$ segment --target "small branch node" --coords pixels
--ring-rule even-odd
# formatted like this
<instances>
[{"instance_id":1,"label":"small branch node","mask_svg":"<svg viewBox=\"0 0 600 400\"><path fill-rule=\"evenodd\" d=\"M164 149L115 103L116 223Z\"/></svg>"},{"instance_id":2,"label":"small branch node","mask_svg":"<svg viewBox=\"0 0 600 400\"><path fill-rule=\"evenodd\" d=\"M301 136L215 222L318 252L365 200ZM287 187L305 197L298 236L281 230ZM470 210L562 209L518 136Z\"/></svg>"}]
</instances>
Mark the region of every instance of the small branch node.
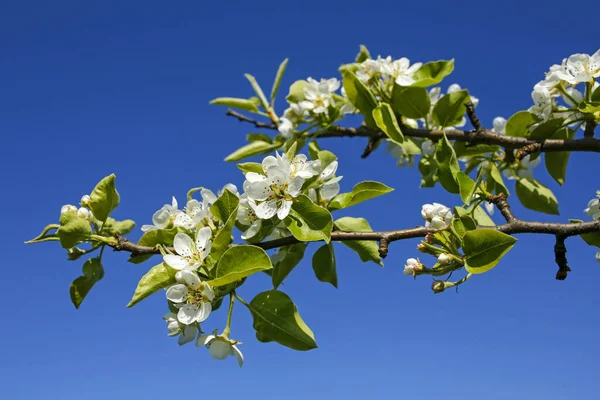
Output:
<instances>
[{"instance_id":1,"label":"small branch node","mask_svg":"<svg viewBox=\"0 0 600 400\"><path fill-rule=\"evenodd\" d=\"M390 243L389 239L385 236L383 236L379 241L379 254L382 259L384 259L387 257L389 249L389 243Z\"/></svg>"},{"instance_id":2,"label":"small branch node","mask_svg":"<svg viewBox=\"0 0 600 400\"><path fill-rule=\"evenodd\" d=\"M568 274L571 270L567 264L567 260L566 255L567 251L565 243L565 237L560 235L556 235L556 242L554 246L555 260L559 268L556 274L556 280L565 280Z\"/></svg>"},{"instance_id":3,"label":"small branch node","mask_svg":"<svg viewBox=\"0 0 600 400\"><path fill-rule=\"evenodd\" d=\"M537 143L532 143L522 147L517 151L516 158L517 160L521 160L527 156L534 153L541 151L542 147L541 143L535 142Z\"/></svg>"}]
</instances>

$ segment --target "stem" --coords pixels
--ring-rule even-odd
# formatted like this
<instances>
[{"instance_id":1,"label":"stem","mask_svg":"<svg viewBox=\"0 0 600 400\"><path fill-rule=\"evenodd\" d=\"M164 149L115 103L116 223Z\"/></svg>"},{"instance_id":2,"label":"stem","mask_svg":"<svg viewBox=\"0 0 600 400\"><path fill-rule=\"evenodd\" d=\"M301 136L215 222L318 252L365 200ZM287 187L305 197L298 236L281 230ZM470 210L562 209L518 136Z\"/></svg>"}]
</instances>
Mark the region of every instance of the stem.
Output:
<instances>
[{"instance_id":1,"label":"stem","mask_svg":"<svg viewBox=\"0 0 600 400\"><path fill-rule=\"evenodd\" d=\"M230 296L230 300L228 313L226 325L224 330L223 331L223 335L227 338L229 338L231 321L234 305L235 298L233 292L228 295Z\"/></svg>"}]
</instances>

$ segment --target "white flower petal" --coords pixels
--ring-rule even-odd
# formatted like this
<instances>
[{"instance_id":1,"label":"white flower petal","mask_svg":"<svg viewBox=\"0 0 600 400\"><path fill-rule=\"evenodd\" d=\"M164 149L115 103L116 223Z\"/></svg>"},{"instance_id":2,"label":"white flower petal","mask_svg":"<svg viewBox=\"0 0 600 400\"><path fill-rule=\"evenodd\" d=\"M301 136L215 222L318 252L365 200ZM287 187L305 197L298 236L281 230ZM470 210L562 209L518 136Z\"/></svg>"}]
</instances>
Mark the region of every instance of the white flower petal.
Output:
<instances>
[{"instance_id":1,"label":"white flower petal","mask_svg":"<svg viewBox=\"0 0 600 400\"><path fill-rule=\"evenodd\" d=\"M184 270L178 272L178 281L185 283L188 287L192 287L193 289L197 289L200 285L201 284L201 280L200 279L196 273L190 270Z\"/></svg>"},{"instance_id":2,"label":"white flower petal","mask_svg":"<svg viewBox=\"0 0 600 400\"><path fill-rule=\"evenodd\" d=\"M248 172L245 176L246 180L247 180L252 183L253 182L265 181L267 179L264 175L253 172Z\"/></svg>"},{"instance_id":3,"label":"white flower petal","mask_svg":"<svg viewBox=\"0 0 600 400\"><path fill-rule=\"evenodd\" d=\"M206 246L207 242L211 239L212 231L210 227L204 227L197 231L196 236L196 246L198 251L202 251Z\"/></svg>"},{"instance_id":4,"label":"white flower petal","mask_svg":"<svg viewBox=\"0 0 600 400\"><path fill-rule=\"evenodd\" d=\"M178 255L174 255L168 254L164 256L163 255L163 260L165 264L166 264L170 267L177 270L182 270L187 267L188 267L189 263L182 257Z\"/></svg>"},{"instance_id":5,"label":"white flower petal","mask_svg":"<svg viewBox=\"0 0 600 400\"><path fill-rule=\"evenodd\" d=\"M212 246L212 241L208 240L210 241L207 241L205 246L203 250L200 253L200 258L203 260L207 259L206 258L210 253Z\"/></svg>"},{"instance_id":6,"label":"white flower petal","mask_svg":"<svg viewBox=\"0 0 600 400\"><path fill-rule=\"evenodd\" d=\"M215 339L215 336L211 334L207 334L209 335L200 335L197 340L196 342L196 346L200 347L201 346L207 346L211 341Z\"/></svg>"},{"instance_id":7,"label":"white flower petal","mask_svg":"<svg viewBox=\"0 0 600 400\"><path fill-rule=\"evenodd\" d=\"M340 184L337 182L328 182L323 185L320 191L321 197L325 199L326 200L330 200L334 198L340 191Z\"/></svg>"},{"instance_id":8,"label":"white flower petal","mask_svg":"<svg viewBox=\"0 0 600 400\"><path fill-rule=\"evenodd\" d=\"M293 197L297 197L300 193L301 190L304 183L304 178L300 177L301 176L296 176L289 182L287 190L287 194L288 194Z\"/></svg>"},{"instance_id":9,"label":"white flower petal","mask_svg":"<svg viewBox=\"0 0 600 400\"><path fill-rule=\"evenodd\" d=\"M197 331L195 327L193 326L185 326L183 330L178 339L178 343L180 346L191 342L196 338Z\"/></svg>"},{"instance_id":10,"label":"white flower petal","mask_svg":"<svg viewBox=\"0 0 600 400\"><path fill-rule=\"evenodd\" d=\"M166 294L167 299L175 303L181 303L185 300L187 296L188 290L186 286L182 284L176 284L171 286L167 289Z\"/></svg>"},{"instance_id":11,"label":"white flower petal","mask_svg":"<svg viewBox=\"0 0 600 400\"><path fill-rule=\"evenodd\" d=\"M277 212L278 207L276 200L270 200L262 203L258 205L255 211L257 217L261 219L269 219L273 217Z\"/></svg>"},{"instance_id":12,"label":"white flower petal","mask_svg":"<svg viewBox=\"0 0 600 400\"><path fill-rule=\"evenodd\" d=\"M281 205L277 211L277 215L280 220L284 219L288 216L292 206L293 202L288 200L283 200L281 204Z\"/></svg>"},{"instance_id":13,"label":"white flower petal","mask_svg":"<svg viewBox=\"0 0 600 400\"><path fill-rule=\"evenodd\" d=\"M212 301L214 298L214 292L212 288L208 283L204 283L204 287L203 292L202 290L203 295L207 297L209 301Z\"/></svg>"},{"instance_id":14,"label":"white flower petal","mask_svg":"<svg viewBox=\"0 0 600 400\"><path fill-rule=\"evenodd\" d=\"M238 364L241 368L243 366L244 358L242 352L238 349L236 345L232 345L231 348L230 354L235 356L238 362Z\"/></svg>"},{"instance_id":15,"label":"white flower petal","mask_svg":"<svg viewBox=\"0 0 600 400\"><path fill-rule=\"evenodd\" d=\"M173 244L176 251L180 256L185 257L192 257L192 251L191 247L193 242L191 238L186 234L180 232L175 235L174 242Z\"/></svg>"},{"instance_id":16,"label":"white flower petal","mask_svg":"<svg viewBox=\"0 0 600 400\"><path fill-rule=\"evenodd\" d=\"M207 302L202 302L199 308L197 308L195 319L196 322L200 323L206 320L210 314L212 310L212 306L211 303Z\"/></svg>"},{"instance_id":17,"label":"white flower petal","mask_svg":"<svg viewBox=\"0 0 600 400\"><path fill-rule=\"evenodd\" d=\"M209 343L209 351L212 358L216 360L224 360L229 356L230 352L231 344L219 339L215 339Z\"/></svg>"},{"instance_id":18,"label":"white flower petal","mask_svg":"<svg viewBox=\"0 0 600 400\"><path fill-rule=\"evenodd\" d=\"M163 229L168 224L170 219L170 215L168 211L164 208L161 208L161 209L155 212L152 218L152 221L154 225L155 226L159 229Z\"/></svg>"},{"instance_id":19,"label":"white flower petal","mask_svg":"<svg viewBox=\"0 0 600 400\"><path fill-rule=\"evenodd\" d=\"M247 194L248 198L254 200L259 201L266 200L270 196L274 194L270 186L270 182L266 179L262 181L253 182L248 186L247 190Z\"/></svg>"}]
</instances>

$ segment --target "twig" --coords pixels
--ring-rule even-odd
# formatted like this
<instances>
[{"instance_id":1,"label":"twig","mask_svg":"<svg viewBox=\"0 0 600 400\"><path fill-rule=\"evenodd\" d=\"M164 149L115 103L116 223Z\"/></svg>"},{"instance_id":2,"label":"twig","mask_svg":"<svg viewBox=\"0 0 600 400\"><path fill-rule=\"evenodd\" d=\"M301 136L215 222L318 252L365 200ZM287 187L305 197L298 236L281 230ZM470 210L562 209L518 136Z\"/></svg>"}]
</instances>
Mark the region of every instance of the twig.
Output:
<instances>
[{"instance_id":1,"label":"twig","mask_svg":"<svg viewBox=\"0 0 600 400\"><path fill-rule=\"evenodd\" d=\"M473 103L470 100L465 104L466 108L466 112L469 120L472 126L474 127L475 131L480 132L485 131L485 130L481 125L481 123L475 112L475 107Z\"/></svg>"},{"instance_id":2,"label":"twig","mask_svg":"<svg viewBox=\"0 0 600 400\"><path fill-rule=\"evenodd\" d=\"M571 270L567 263L566 253L567 251L565 244L565 238L557 234L556 238L556 242L554 248L555 260L559 268L556 275L556 280L565 280L568 274Z\"/></svg>"},{"instance_id":3,"label":"twig","mask_svg":"<svg viewBox=\"0 0 600 400\"><path fill-rule=\"evenodd\" d=\"M487 201L494 204L499 210L507 222L509 223L517 219L512 212L509 204L504 194L500 194L495 196L489 196Z\"/></svg>"},{"instance_id":4,"label":"twig","mask_svg":"<svg viewBox=\"0 0 600 400\"><path fill-rule=\"evenodd\" d=\"M597 125L597 123L594 119L586 121L586 124L584 132L584 137L587 138L593 138L594 136L595 129Z\"/></svg>"},{"instance_id":5,"label":"twig","mask_svg":"<svg viewBox=\"0 0 600 400\"><path fill-rule=\"evenodd\" d=\"M236 118L240 121L243 122L247 122L252 124L257 128L263 128L268 129L277 130L277 126L273 123L266 123L259 121L254 120L242 114L237 112L230 109L226 112L226 116L231 116Z\"/></svg>"}]
</instances>

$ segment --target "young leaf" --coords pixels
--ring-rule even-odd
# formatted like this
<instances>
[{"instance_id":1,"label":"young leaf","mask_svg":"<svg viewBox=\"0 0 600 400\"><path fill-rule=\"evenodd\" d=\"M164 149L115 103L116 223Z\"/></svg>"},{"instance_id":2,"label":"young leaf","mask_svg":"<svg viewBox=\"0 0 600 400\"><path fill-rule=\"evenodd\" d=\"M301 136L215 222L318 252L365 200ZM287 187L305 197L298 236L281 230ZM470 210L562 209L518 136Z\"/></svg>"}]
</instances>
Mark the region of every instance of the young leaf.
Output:
<instances>
[{"instance_id":1,"label":"young leaf","mask_svg":"<svg viewBox=\"0 0 600 400\"><path fill-rule=\"evenodd\" d=\"M389 104L383 103L376 107L373 111L373 117L378 127L391 139L395 142L399 144L404 141L404 137L398 123L393 111Z\"/></svg>"},{"instance_id":2,"label":"young leaf","mask_svg":"<svg viewBox=\"0 0 600 400\"><path fill-rule=\"evenodd\" d=\"M105 221L109 215L118 205L120 201L120 197L115 186L115 175L111 174L100 181L93 190L90 195L89 206L94 215L94 217L100 221Z\"/></svg>"},{"instance_id":3,"label":"young leaf","mask_svg":"<svg viewBox=\"0 0 600 400\"><path fill-rule=\"evenodd\" d=\"M329 204L328 208L332 211L349 207L370 199L386 194L395 190L379 182L371 181L363 181L354 186L352 192L340 194L333 198Z\"/></svg>"},{"instance_id":4,"label":"young leaf","mask_svg":"<svg viewBox=\"0 0 600 400\"><path fill-rule=\"evenodd\" d=\"M516 137L529 137L530 134L529 129L530 126L537 122L536 116L527 111L520 111L511 116L507 122L506 127L506 135Z\"/></svg>"},{"instance_id":5,"label":"young leaf","mask_svg":"<svg viewBox=\"0 0 600 400\"><path fill-rule=\"evenodd\" d=\"M305 100L304 89L308 81L305 80L298 80L293 83L290 87L288 96L286 98L287 101L291 103L298 103L301 101Z\"/></svg>"},{"instance_id":6,"label":"young leaf","mask_svg":"<svg viewBox=\"0 0 600 400\"><path fill-rule=\"evenodd\" d=\"M438 141L438 142L435 154L435 158L438 164L437 175L441 185L450 193L461 193L457 179L457 175L461 170L456 155L445 134L444 135L443 139Z\"/></svg>"},{"instance_id":7,"label":"young leaf","mask_svg":"<svg viewBox=\"0 0 600 400\"><path fill-rule=\"evenodd\" d=\"M565 118L555 118L557 119L552 119L538 125L531 133L529 137L533 139L547 139L552 137L560 129L564 122Z\"/></svg>"},{"instance_id":8,"label":"young leaf","mask_svg":"<svg viewBox=\"0 0 600 400\"><path fill-rule=\"evenodd\" d=\"M175 277L177 270L171 268L164 263L160 263L149 270L140 280L132 298L126 307L131 307L158 291L166 288L176 283Z\"/></svg>"},{"instance_id":9,"label":"young leaf","mask_svg":"<svg viewBox=\"0 0 600 400\"><path fill-rule=\"evenodd\" d=\"M247 134L246 139L250 142L256 141L260 141L268 143L273 144L273 141L271 137L265 134L261 133L249 133L251 134Z\"/></svg>"},{"instance_id":10,"label":"young leaf","mask_svg":"<svg viewBox=\"0 0 600 400\"><path fill-rule=\"evenodd\" d=\"M430 107L430 98L427 90L421 87L407 87L394 84L392 92L391 106L392 110L405 117L416 119L425 117L429 113Z\"/></svg>"},{"instance_id":11,"label":"young leaf","mask_svg":"<svg viewBox=\"0 0 600 400\"><path fill-rule=\"evenodd\" d=\"M237 166L244 174L250 172L254 172L259 174L264 175L264 172L261 164L260 163L252 162L247 162L245 163L241 163L237 164Z\"/></svg>"},{"instance_id":12,"label":"young leaf","mask_svg":"<svg viewBox=\"0 0 600 400\"><path fill-rule=\"evenodd\" d=\"M210 256L212 263L216 263L232 242L232 234L237 218L237 213L239 205L239 198L228 190L225 191L210 208L211 213L223 223L222 227L218 230L212 242L212 246Z\"/></svg>"},{"instance_id":13,"label":"young leaf","mask_svg":"<svg viewBox=\"0 0 600 400\"><path fill-rule=\"evenodd\" d=\"M467 204L471 202L471 197L474 192L475 188L475 181L462 171L458 171L456 178L456 182L458 182L460 194L462 201Z\"/></svg>"},{"instance_id":14,"label":"young leaf","mask_svg":"<svg viewBox=\"0 0 600 400\"><path fill-rule=\"evenodd\" d=\"M357 63L361 63L365 61L366 60L371 58L370 54L368 50L365 45L360 45L360 50L355 59L356 64Z\"/></svg>"},{"instance_id":15,"label":"young leaf","mask_svg":"<svg viewBox=\"0 0 600 400\"><path fill-rule=\"evenodd\" d=\"M117 221L109 216L105 222L102 229L102 233L106 235L117 235L121 236L126 235L131 232L131 231L135 226L135 222L131 220Z\"/></svg>"},{"instance_id":16,"label":"young leaf","mask_svg":"<svg viewBox=\"0 0 600 400\"><path fill-rule=\"evenodd\" d=\"M273 105L279 89L281 82L282 79L286 69L288 61L288 58L287 58L283 60L283 61L280 65L276 74L276 76L272 87L271 96L271 105Z\"/></svg>"},{"instance_id":17,"label":"young leaf","mask_svg":"<svg viewBox=\"0 0 600 400\"><path fill-rule=\"evenodd\" d=\"M51 234L47 233L52 230L56 230L61 226L57 224L51 224L46 226L40 234L36 237L30 240L25 242L25 244L29 244L41 242L46 241L50 241L47 239L55 240L59 240L58 237L55 232Z\"/></svg>"},{"instance_id":18,"label":"young leaf","mask_svg":"<svg viewBox=\"0 0 600 400\"><path fill-rule=\"evenodd\" d=\"M454 59L449 60L441 60L433 62L429 62L422 65L415 73L413 77L416 81L412 86L426 87L440 83L444 78L452 73L454 69Z\"/></svg>"},{"instance_id":19,"label":"young leaf","mask_svg":"<svg viewBox=\"0 0 600 400\"><path fill-rule=\"evenodd\" d=\"M271 269L272 267L271 260L265 251L259 247L251 245L236 245L228 249L224 252L216 266L215 275L215 279L208 282L211 286L223 286L241 279L258 272Z\"/></svg>"},{"instance_id":20,"label":"young leaf","mask_svg":"<svg viewBox=\"0 0 600 400\"><path fill-rule=\"evenodd\" d=\"M455 92L449 93L442 97L435 105L432 114L434 122L441 127L449 127L460 123L466 111L466 107L465 105L469 100L469 92L466 90L461 90Z\"/></svg>"},{"instance_id":21,"label":"young leaf","mask_svg":"<svg viewBox=\"0 0 600 400\"><path fill-rule=\"evenodd\" d=\"M289 274L300 262L303 259L307 244L303 243L298 243L292 245L280 247L276 254L271 257L273 268L271 275L273 286L276 290L278 287Z\"/></svg>"},{"instance_id":22,"label":"young leaf","mask_svg":"<svg viewBox=\"0 0 600 400\"><path fill-rule=\"evenodd\" d=\"M104 275L104 270L99 258L91 258L85 262L82 269L83 275L77 278L71 283L70 290L70 298L76 309L78 309L85 298L96 282L102 279Z\"/></svg>"},{"instance_id":23,"label":"young leaf","mask_svg":"<svg viewBox=\"0 0 600 400\"><path fill-rule=\"evenodd\" d=\"M226 97L222 97L220 98L216 98L212 100L209 104L214 105L220 105L239 109L255 113L259 112L257 105L253 101L249 99L236 98Z\"/></svg>"},{"instance_id":24,"label":"young leaf","mask_svg":"<svg viewBox=\"0 0 600 400\"><path fill-rule=\"evenodd\" d=\"M509 192L507 188L504 183L502 176L495 163L490 163L490 172L488 178L492 180L495 188L496 194L505 194L508 198Z\"/></svg>"},{"instance_id":25,"label":"young leaf","mask_svg":"<svg viewBox=\"0 0 600 400\"><path fill-rule=\"evenodd\" d=\"M274 341L284 346L297 350L303 351L313 349L317 347L313 333L301 318L293 301L283 292L276 290L272 290L260 293L249 303L249 309L253 317L253 326L256 331L256 336L259 341L264 342L270 342Z\"/></svg>"},{"instance_id":26,"label":"young leaf","mask_svg":"<svg viewBox=\"0 0 600 400\"><path fill-rule=\"evenodd\" d=\"M69 249L75 246L79 243L88 240L92 232L89 221L78 216L76 212L68 212L61 215L60 220L60 226L57 232L58 237L63 248Z\"/></svg>"},{"instance_id":27,"label":"young leaf","mask_svg":"<svg viewBox=\"0 0 600 400\"><path fill-rule=\"evenodd\" d=\"M265 109L266 110L270 108L269 103L266 98L260 86L257 82L254 76L253 76L249 74L243 74L250 83L259 99L260 99L261 103Z\"/></svg>"},{"instance_id":28,"label":"young leaf","mask_svg":"<svg viewBox=\"0 0 600 400\"><path fill-rule=\"evenodd\" d=\"M468 271L475 274L480 274L488 271L498 264L500 260L514 245L517 239L511 236L495 230L487 228L480 228L482 229L473 230L466 232L463 239L463 248L466 258L465 266Z\"/></svg>"},{"instance_id":29,"label":"young leaf","mask_svg":"<svg viewBox=\"0 0 600 400\"><path fill-rule=\"evenodd\" d=\"M349 71L343 71L343 86L346 92L346 94L349 100L364 116L366 124L370 127L375 128L377 127L373 118L372 113L374 108L377 107L377 102L375 98L368 88L359 80L355 74Z\"/></svg>"},{"instance_id":30,"label":"young leaf","mask_svg":"<svg viewBox=\"0 0 600 400\"><path fill-rule=\"evenodd\" d=\"M588 245L593 246L600 248L600 232L590 232L592 233L587 233L579 235L581 236L581 237ZM572 219L568 220L572 223L580 223L584 222L582 220L574 219Z\"/></svg>"},{"instance_id":31,"label":"young leaf","mask_svg":"<svg viewBox=\"0 0 600 400\"><path fill-rule=\"evenodd\" d=\"M312 262L312 266L316 276L319 281L331 283L335 287L337 288L337 281L336 262L334 250L332 242L320 247L313 256Z\"/></svg>"},{"instance_id":32,"label":"young leaf","mask_svg":"<svg viewBox=\"0 0 600 400\"><path fill-rule=\"evenodd\" d=\"M226 157L224 160L228 162L234 161L238 161L245 158L256 155L273 151L278 149L283 145L280 143L270 143L259 140L251 142L244 146L238 149Z\"/></svg>"},{"instance_id":33,"label":"young leaf","mask_svg":"<svg viewBox=\"0 0 600 400\"><path fill-rule=\"evenodd\" d=\"M326 209L313 203L306 195L301 195L294 200L289 216L283 221L294 237L301 241L317 241L322 240L329 242L333 223L331 213Z\"/></svg>"},{"instance_id":34,"label":"young leaf","mask_svg":"<svg viewBox=\"0 0 600 400\"><path fill-rule=\"evenodd\" d=\"M567 166L570 156L570 152L548 152L544 154L545 162L545 166L549 173L559 185L563 185L565 181L566 177ZM551 139L572 139L575 132L567 128L564 128L557 131L552 135Z\"/></svg>"},{"instance_id":35,"label":"young leaf","mask_svg":"<svg viewBox=\"0 0 600 400\"><path fill-rule=\"evenodd\" d=\"M558 202L551 190L533 178L527 177L525 178L519 178L516 182L516 193L523 206L532 210L554 215L559 215Z\"/></svg>"},{"instance_id":36,"label":"young leaf","mask_svg":"<svg viewBox=\"0 0 600 400\"><path fill-rule=\"evenodd\" d=\"M382 266L384 265L379 255L379 249L377 243L374 241L360 240L354 241L342 241L341 243L347 246L356 252L360 256L361 261L366 262L371 261ZM372 229L366 219L362 218L342 217L334 222L334 226L337 231L348 232L372 232Z\"/></svg>"}]
</instances>

